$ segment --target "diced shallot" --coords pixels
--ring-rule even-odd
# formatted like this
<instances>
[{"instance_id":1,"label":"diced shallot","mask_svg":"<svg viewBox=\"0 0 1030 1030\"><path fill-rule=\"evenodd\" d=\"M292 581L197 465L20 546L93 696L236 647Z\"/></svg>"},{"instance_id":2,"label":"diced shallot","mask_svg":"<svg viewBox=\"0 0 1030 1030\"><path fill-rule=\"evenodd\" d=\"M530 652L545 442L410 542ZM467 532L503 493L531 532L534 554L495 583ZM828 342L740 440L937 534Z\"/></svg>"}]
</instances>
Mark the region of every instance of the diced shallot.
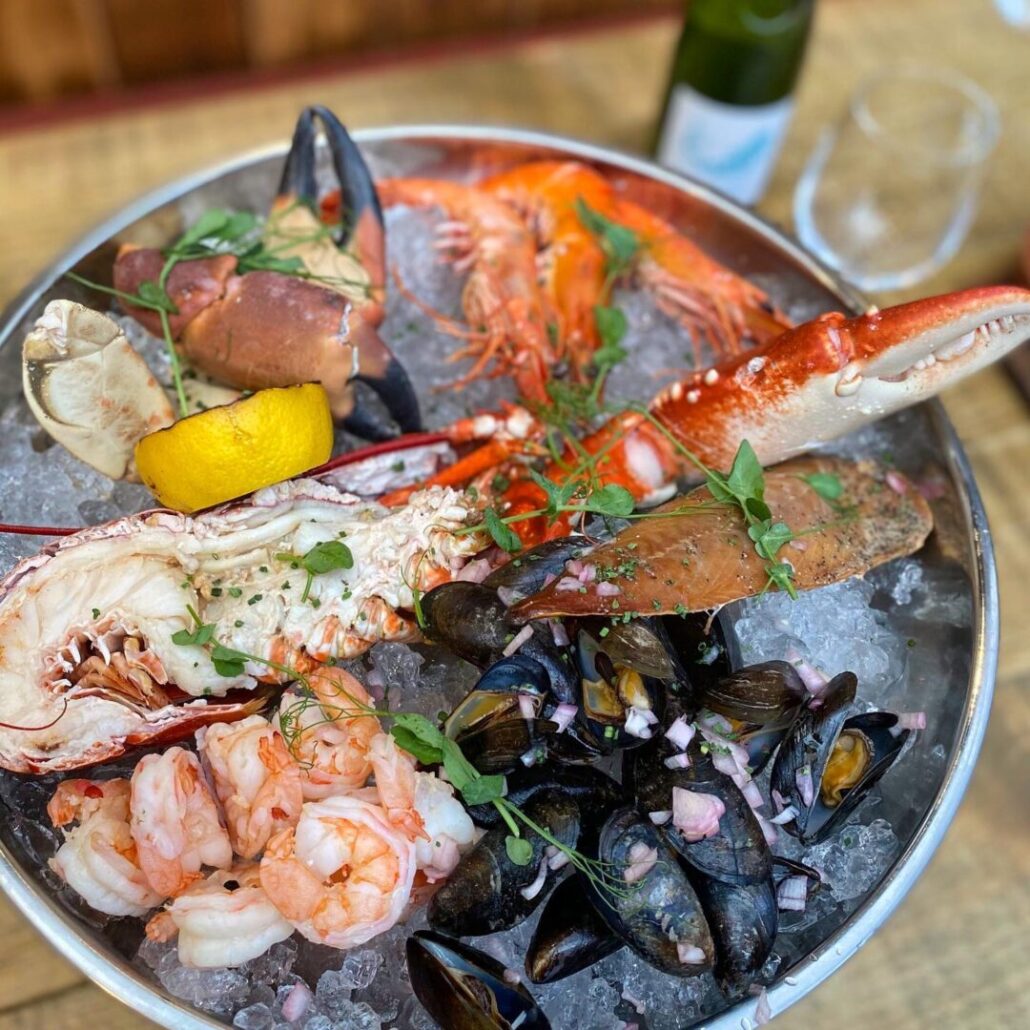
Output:
<instances>
[{"instance_id":1,"label":"diced shallot","mask_svg":"<svg viewBox=\"0 0 1030 1030\"><path fill-rule=\"evenodd\" d=\"M282 1003L282 1013L283 1019L291 1023L300 1021L309 1007L312 1000L312 992L304 982L296 982Z\"/></svg>"},{"instance_id":2,"label":"diced shallot","mask_svg":"<svg viewBox=\"0 0 1030 1030\"><path fill-rule=\"evenodd\" d=\"M753 811L761 828L767 844L772 847L779 841L779 834L775 826L758 811Z\"/></svg>"},{"instance_id":3,"label":"diced shallot","mask_svg":"<svg viewBox=\"0 0 1030 1030\"><path fill-rule=\"evenodd\" d=\"M636 883L648 874L657 862L658 858L657 848L648 847L643 841L636 841L630 849L629 856L630 864L624 869L623 876L626 883Z\"/></svg>"},{"instance_id":4,"label":"diced shallot","mask_svg":"<svg viewBox=\"0 0 1030 1030\"><path fill-rule=\"evenodd\" d=\"M570 639L563 623L558 619L548 620L554 642L557 647L566 647L570 645Z\"/></svg>"},{"instance_id":5,"label":"diced shallot","mask_svg":"<svg viewBox=\"0 0 1030 1030\"><path fill-rule=\"evenodd\" d=\"M719 820L725 812L723 801L714 795L673 786L672 793L672 822L688 842L694 842L715 835L719 830Z\"/></svg>"},{"instance_id":6,"label":"diced shallot","mask_svg":"<svg viewBox=\"0 0 1030 1030\"><path fill-rule=\"evenodd\" d=\"M592 581L596 579L597 570L595 565L591 563L583 563L581 570L578 575L579 580L584 583Z\"/></svg>"},{"instance_id":7,"label":"diced shallot","mask_svg":"<svg viewBox=\"0 0 1030 1030\"><path fill-rule=\"evenodd\" d=\"M521 629L505 647L502 652L503 657L508 657L517 652L522 645L531 638L533 630L528 624Z\"/></svg>"},{"instance_id":8,"label":"diced shallot","mask_svg":"<svg viewBox=\"0 0 1030 1030\"><path fill-rule=\"evenodd\" d=\"M535 880L528 886L520 890L520 893L525 900L530 901L534 899L542 890L546 882L548 869L548 865L546 857L541 859Z\"/></svg>"},{"instance_id":9,"label":"diced shallot","mask_svg":"<svg viewBox=\"0 0 1030 1030\"><path fill-rule=\"evenodd\" d=\"M693 723L687 721L683 716L679 716L668 728L665 732L665 736L669 739L670 743L680 751L685 751L696 733Z\"/></svg>"},{"instance_id":10,"label":"diced shallot","mask_svg":"<svg viewBox=\"0 0 1030 1030\"><path fill-rule=\"evenodd\" d=\"M774 788L773 788L770 793L775 810L778 813L783 811L786 806L786 802L780 792Z\"/></svg>"},{"instance_id":11,"label":"diced shallot","mask_svg":"<svg viewBox=\"0 0 1030 1030\"><path fill-rule=\"evenodd\" d=\"M889 470L886 474L885 478L888 486L896 493L903 496L908 490L908 481L899 473L893 470Z\"/></svg>"},{"instance_id":12,"label":"diced shallot","mask_svg":"<svg viewBox=\"0 0 1030 1030\"><path fill-rule=\"evenodd\" d=\"M521 984L521 975L514 969L506 967L503 973L503 979L508 983L515 985Z\"/></svg>"},{"instance_id":13,"label":"diced shallot","mask_svg":"<svg viewBox=\"0 0 1030 1030\"><path fill-rule=\"evenodd\" d=\"M796 771L795 777L796 785L803 803L807 807L811 805L814 799L814 793L815 791L811 767L809 764L805 764Z\"/></svg>"},{"instance_id":14,"label":"diced shallot","mask_svg":"<svg viewBox=\"0 0 1030 1030\"><path fill-rule=\"evenodd\" d=\"M769 1003L767 990L763 987L759 993L754 1018L756 1027L768 1024L772 1018L772 1011Z\"/></svg>"},{"instance_id":15,"label":"diced shallot","mask_svg":"<svg viewBox=\"0 0 1030 1030\"><path fill-rule=\"evenodd\" d=\"M521 599L521 595L513 588L504 585L497 587L497 596L506 607L511 607L517 600Z\"/></svg>"},{"instance_id":16,"label":"diced shallot","mask_svg":"<svg viewBox=\"0 0 1030 1030\"><path fill-rule=\"evenodd\" d=\"M681 752L667 757L664 760L665 767L671 769L684 769L690 767L691 763L689 755L685 752Z\"/></svg>"},{"instance_id":17,"label":"diced shallot","mask_svg":"<svg viewBox=\"0 0 1030 1030\"><path fill-rule=\"evenodd\" d=\"M777 887L777 903L780 910L804 912L807 902L808 877L801 875L787 877L781 881Z\"/></svg>"},{"instance_id":18,"label":"diced shallot","mask_svg":"<svg viewBox=\"0 0 1030 1030\"><path fill-rule=\"evenodd\" d=\"M741 788L743 794L749 805L753 809L757 809L763 806L764 800L755 782L751 778Z\"/></svg>"},{"instance_id":19,"label":"diced shallot","mask_svg":"<svg viewBox=\"0 0 1030 1030\"><path fill-rule=\"evenodd\" d=\"M774 817L769 820L772 824L777 826L784 825L795 819L798 813L794 806L788 805Z\"/></svg>"},{"instance_id":20,"label":"diced shallot","mask_svg":"<svg viewBox=\"0 0 1030 1030\"><path fill-rule=\"evenodd\" d=\"M651 726L658 722L657 718L651 710L634 706L627 709L623 728L626 733L640 739L650 739L652 735Z\"/></svg>"},{"instance_id":21,"label":"diced shallot","mask_svg":"<svg viewBox=\"0 0 1030 1030\"><path fill-rule=\"evenodd\" d=\"M563 576L557 582L555 586L556 592L564 592L577 591L581 589L583 585L577 578L567 576Z\"/></svg>"},{"instance_id":22,"label":"diced shallot","mask_svg":"<svg viewBox=\"0 0 1030 1030\"><path fill-rule=\"evenodd\" d=\"M830 680L822 671L810 664L796 648L790 646L786 652L786 660L792 664L809 693L817 697L821 696Z\"/></svg>"},{"instance_id":23,"label":"diced shallot","mask_svg":"<svg viewBox=\"0 0 1030 1030\"><path fill-rule=\"evenodd\" d=\"M536 713L536 698L531 694L520 692L518 698L520 713L524 719L529 720L535 719Z\"/></svg>"},{"instance_id":24,"label":"diced shallot","mask_svg":"<svg viewBox=\"0 0 1030 1030\"><path fill-rule=\"evenodd\" d=\"M672 810L662 810L649 813L649 818L654 825L663 825L669 821L672 817Z\"/></svg>"},{"instance_id":25,"label":"diced shallot","mask_svg":"<svg viewBox=\"0 0 1030 1030\"><path fill-rule=\"evenodd\" d=\"M555 709L549 719L558 725L557 732L561 733L565 731L575 718L578 711L578 707L570 703L560 703Z\"/></svg>"},{"instance_id":26,"label":"diced shallot","mask_svg":"<svg viewBox=\"0 0 1030 1030\"><path fill-rule=\"evenodd\" d=\"M547 863L548 867L551 871L556 871L562 868L570 862L568 853L550 845L546 850Z\"/></svg>"},{"instance_id":27,"label":"diced shallot","mask_svg":"<svg viewBox=\"0 0 1030 1030\"><path fill-rule=\"evenodd\" d=\"M620 587L612 582L603 581L596 584L595 591L598 596L618 596L622 592Z\"/></svg>"},{"instance_id":28,"label":"diced shallot","mask_svg":"<svg viewBox=\"0 0 1030 1030\"><path fill-rule=\"evenodd\" d=\"M898 714L898 720L895 728L898 730L925 730L927 723L926 711L918 711L916 712L904 712Z\"/></svg>"},{"instance_id":29,"label":"diced shallot","mask_svg":"<svg viewBox=\"0 0 1030 1030\"><path fill-rule=\"evenodd\" d=\"M491 562L485 559L474 559L463 566L457 573L454 578L459 581L464 581L476 583L480 583L489 575L492 570L492 566ZM499 587L498 593L500 597L500 589L504 589ZM508 605L511 602L503 602Z\"/></svg>"},{"instance_id":30,"label":"diced shallot","mask_svg":"<svg viewBox=\"0 0 1030 1030\"><path fill-rule=\"evenodd\" d=\"M578 578L584 567L581 559L573 559L565 563L565 572L570 576Z\"/></svg>"},{"instance_id":31,"label":"diced shallot","mask_svg":"<svg viewBox=\"0 0 1030 1030\"><path fill-rule=\"evenodd\" d=\"M699 947L683 942L677 942L677 955L680 962L685 965L693 965L705 963L706 959L705 952Z\"/></svg>"}]
</instances>

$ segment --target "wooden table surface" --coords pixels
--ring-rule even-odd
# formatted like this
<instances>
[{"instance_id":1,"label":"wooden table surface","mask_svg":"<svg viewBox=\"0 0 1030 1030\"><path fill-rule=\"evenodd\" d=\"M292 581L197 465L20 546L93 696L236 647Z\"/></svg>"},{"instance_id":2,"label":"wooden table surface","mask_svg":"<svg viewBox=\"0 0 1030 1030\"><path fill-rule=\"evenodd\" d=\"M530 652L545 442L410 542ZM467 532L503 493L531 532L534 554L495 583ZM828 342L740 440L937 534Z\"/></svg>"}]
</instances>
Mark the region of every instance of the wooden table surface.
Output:
<instances>
[{"instance_id":1,"label":"wooden table surface","mask_svg":"<svg viewBox=\"0 0 1030 1030\"><path fill-rule=\"evenodd\" d=\"M676 21L660 18L388 65L239 89L217 90L104 112L78 112L0 137L0 226L0 302L8 299L81 231L144 190L254 145L286 138L300 105L317 101L329 105L352 125L456 121L521 125L581 136L630 150L646 145L676 33ZM1025 615L1030 599L1030 550L1026 548L1030 425L1024 405L1002 372L989 369L944 397L969 451L992 524L1001 581L1002 649L995 707L983 754L964 805L926 874L885 927L846 967L777 1022L785 1029L891 1027L956 1029L1030 1026L1030 837L1026 784L1030 713L1030 642ZM821 4L793 125L768 196L759 209L788 227L793 184L820 127L838 114L859 77L882 64L918 56L967 72L988 89L1003 108L1004 131L971 235L958 258L912 295L1014 278L1020 231L1030 223L1030 196L1025 187L1030 158L1030 38L1003 25L989 0L830 0ZM4 900L0 904L0 1030L137 1027L144 1021L95 988L52 950Z\"/></svg>"}]
</instances>

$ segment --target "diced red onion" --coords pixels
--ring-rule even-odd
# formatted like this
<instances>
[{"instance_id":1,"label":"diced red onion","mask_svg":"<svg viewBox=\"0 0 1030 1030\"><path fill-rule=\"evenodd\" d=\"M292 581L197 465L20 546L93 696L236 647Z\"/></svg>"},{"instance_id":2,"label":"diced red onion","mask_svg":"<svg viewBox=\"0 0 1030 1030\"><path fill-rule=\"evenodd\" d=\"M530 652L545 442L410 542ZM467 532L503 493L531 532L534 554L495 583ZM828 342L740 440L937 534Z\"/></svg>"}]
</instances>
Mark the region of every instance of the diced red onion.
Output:
<instances>
[{"instance_id":1,"label":"diced red onion","mask_svg":"<svg viewBox=\"0 0 1030 1030\"><path fill-rule=\"evenodd\" d=\"M595 591L598 596L613 597L622 594L621 587L611 582L603 581L596 584Z\"/></svg>"},{"instance_id":2,"label":"diced red onion","mask_svg":"<svg viewBox=\"0 0 1030 1030\"><path fill-rule=\"evenodd\" d=\"M312 999L312 992L304 982L297 982L286 997L282 1005L282 1015L284 1019L292 1023L301 1020L311 1003Z\"/></svg>"},{"instance_id":3,"label":"diced red onion","mask_svg":"<svg viewBox=\"0 0 1030 1030\"><path fill-rule=\"evenodd\" d=\"M741 786L742 792L750 807L753 809L761 808L764 803L761 793L753 779L749 779L745 785Z\"/></svg>"},{"instance_id":4,"label":"diced red onion","mask_svg":"<svg viewBox=\"0 0 1030 1030\"><path fill-rule=\"evenodd\" d=\"M579 576L583 569L583 562L579 559L574 559L567 562L565 566L565 570L570 576L577 577Z\"/></svg>"},{"instance_id":5,"label":"diced red onion","mask_svg":"<svg viewBox=\"0 0 1030 1030\"><path fill-rule=\"evenodd\" d=\"M796 785L803 803L807 807L813 803L815 789L812 774L811 766L808 763L797 770L795 776Z\"/></svg>"},{"instance_id":6,"label":"diced red onion","mask_svg":"<svg viewBox=\"0 0 1030 1030\"><path fill-rule=\"evenodd\" d=\"M531 767L542 758L541 750L538 746L530 749L520 756L521 761L526 768Z\"/></svg>"},{"instance_id":7,"label":"diced red onion","mask_svg":"<svg viewBox=\"0 0 1030 1030\"><path fill-rule=\"evenodd\" d=\"M556 871L562 868L570 862L569 855L565 852L552 846L548 850L552 854L548 854L547 861L548 868L552 871Z\"/></svg>"},{"instance_id":8,"label":"diced red onion","mask_svg":"<svg viewBox=\"0 0 1030 1030\"><path fill-rule=\"evenodd\" d=\"M684 769L690 767L691 763L689 755L684 752L665 757L664 766L669 769Z\"/></svg>"},{"instance_id":9,"label":"diced red onion","mask_svg":"<svg viewBox=\"0 0 1030 1030\"><path fill-rule=\"evenodd\" d=\"M496 590L498 597L505 606L509 607L520 599L520 594L513 588L501 585Z\"/></svg>"},{"instance_id":10,"label":"diced red onion","mask_svg":"<svg viewBox=\"0 0 1030 1030\"><path fill-rule=\"evenodd\" d=\"M777 902L779 909L786 911L804 912L807 904L808 877L801 875L788 876L777 885Z\"/></svg>"},{"instance_id":11,"label":"diced red onion","mask_svg":"<svg viewBox=\"0 0 1030 1030\"><path fill-rule=\"evenodd\" d=\"M501 654L506 657L510 656L519 650L523 644L531 638L533 631L531 625L526 624L505 647Z\"/></svg>"},{"instance_id":12,"label":"diced red onion","mask_svg":"<svg viewBox=\"0 0 1030 1030\"><path fill-rule=\"evenodd\" d=\"M566 576L561 577L563 578L558 579L555 588L556 592L565 592L578 591L583 585L577 578Z\"/></svg>"},{"instance_id":13,"label":"diced red onion","mask_svg":"<svg viewBox=\"0 0 1030 1030\"><path fill-rule=\"evenodd\" d=\"M946 495L948 490L948 485L943 479L937 478L929 478L921 481L916 484L918 491L926 500L930 501L939 499Z\"/></svg>"},{"instance_id":14,"label":"diced red onion","mask_svg":"<svg viewBox=\"0 0 1030 1030\"><path fill-rule=\"evenodd\" d=\"M714 712L708 711L704 711L698 720L698 724L701 728L721 737L733 732L732 726L726 718Z\"/></svg>"},{"instance_id":15,"label":"diced red onion","mask_svg":"<svg viewBox=\"0 0 1030 1030\"><path fill-rule=\"evenodd\" d=\"M797 551L804 552L808 547L808 542L803 539L795 538L788 541L788 546Z\"/></svg>"},{"instance_id":16,"label":"diced red onion","mask_svg":"<svg viewBox=\"0 0 1030 1030\"><path fill-rule=\"evenodd\" d=\"M762 830L767 844L771 847L775 845L779 839L779 834L775 826L758 811L753 811Z\"/></svg>"},{"instance_id":17,"label":"diced red onion","mask_svg":"<svg viewBox=\"0 0 1030 1030\"><path fill-rule=\"evenodd\" d=\"M631 706L627 711L623 727L626 733L639 739L650 739L652 735L651 726L658 721L653 712L647 709Z\"/></svg>"},{"instance_id":18,"label":"diced red onion","mask_svg":"<svg viewBox=\"0 0 1030 1030\"><path fill-rule=\"evenodd\" d=\"M556 580L559 579L555 573L547 573L543 580L543 585L544 587L548 586Z\"/></svg>"},{"instance_id":19,"label":"diced red onion","mask_svg":"<svg viewBox=\"0 0 1030 1030\"><path fill-rule=\"evenodd\" d=\"M535 719L536 713L536 698L531 694L520 692L518 698L520 713L524 719L529 720Z\"/></svg>"},{"instance_id":20,"label":"diced red onion","mask_svg":"<svg viewBox=\"0 0 1030 1030\"><path fill-rule=\"evenodd\" d=\"M564 732L575 718L578 711L578 707L570 703L562 703L557 705L550 718L558 727L557 732L560 733Z\"/></svg>"},{"instance_id":21,"label":"diced red onion","mask_svg":"<svg viewBox=\"0 0 1030 1030\"><path fill-rule=\"evenodd\" d=\"M771 798L777 813L783 811L786 806L786 802L780 792L774 788L771 791Z\"/></svg>"},{"instance_id":22,"label":"diced red onion","mask_svg":"<svg viewBox=\"0 0 1030 1030\"><path fill-rule=\"evenodd\" d=\"M489 575L492 570L492 564L489 560L480 558L468 562L459 570L454 579L460 581L464 581L476 583L480 583Z\"/></svg>"},{"instance_id":23,"label":"diced red onion","mask_svg":"<svg viewBox=\"0 0 1030 1030\"><path fill-rule=\"evenodd\" d=\"M768 1024L772 1018L772 1013L768 998L767 990L763 987L759 993L754 1018L756 1027Z\"/></svg>"},{"instance_id":24,"label":"diced red onion","mask_svg":"<svg viewBox=\"0 0 1030 1030\"><path fill-rule=\"evenodd\" d=\"M718 751L712 754L712 758L713 766L719 771L732 777L737 777L739 774L739 769L732 755Z\"/></svg>"},{"instance_id":25,"label":"diced red onion","mask_svg":"<svg viewBox=\"0 0 1030 1030\"><path fill-rule=\"evenodd\" d=\"M794 806L788 805L774 817L769 820L772 824L777 826L784 825L795 819L798 813Z\"/></svg>"},{"instance_id":26,"label":"diced red onion","mask_svg":"<svg viewBox=\"0 0 1030 1030\"><path fill-rule=\"evenodd\" d=\"M685 752L696 732L694 725L686 720L683 716L679 716L665 731L665 735L674 747Z\"/></svg>"},{"instance_id":27,"label":"diced red onion","mask_svg":"<svg viewBox=\"0 0 1030 1030\"><path fill-rule=\"evenodd\" d=\"M908 481L899 473L894 470L889 470L885 477L887 485L895 492L900 495L904 495L908 490Z\"/></svg>"},{"instance_id":28,"label":"diced red onion","mask_svg":"<svg viewBox=\"0 0 1030 1030\"><path fill-rule=\"evenodd\" d=\"M714 835L719 832L719 820L725 813L725 807L721 799L713 795L673 786L672 793L672 822L688 842L694 842Z\"/></svg>"},{"instance_id":29,"label":"diced red onion","mask_svg":"<svg viewBox=\"0 0 1030 1030\"><path fill-rule=\"evenodd\" d=\"M597 572L595 564L589 563L583 563L581 570L578 575L579 580L584 583L592 581L596 579Z\"/></svg>"},{"instance_id":30,"label":"diced red onion","mask_svg":"<svg viewBox=\"0 0 1030 1030\"><path fill-rule=\"evenodd\" d=\"M900 730L925 730L927 723L926 711L918 711L916 712L907 712L899 713L896 728Z\"/></svg>"},{"instance_id":31,"label":"diced red onion","mask_svg":"<svg viewBox=\"0 0 1030 1030\"><path fill-rule=\"evenodd\" d=\"M672 811L670 810L653 811L649 813L649 818L654 825L663 825L671 819L672 815Z\"/></svg>"},{"instance_id":32,"label":"diced red onion","mask_svg":"<svg viewBox=\"0 0 1030 1030\"><path fill-rule=\"evenodd\" d=\"M700 947L684 942L677 942L677 955L680 962L685 965L692 965L701 964L706 962L706 956L704 951Z\"/></svg>"},{"instance_id":33,"label":"diced red onion","mask_svg":"<svg viewBox=\"0 0 1030 1030\"><path fill-rule=\"evenodd\" d=\"M631 847L629 853L629 864L623 872L623 877L626 883L636 883L648 874L657 862L658 858L657 848L648 847L643 841L637 841Z\"/></svg>"},{"instance_id":34,"label":"diced red onion","mask_svg":"<svg viewBox=\"0 0 1030 1030\"><path fill-rule=\"evenodd\" d=\"M547 878L548 867L546 858L543 858L539 864L537 876L533 882L526 887L521 889L520 893L525 900L531 901L540 893L544 886Z\"/></svg>"},{"instance_id":35,"label":"diced red onion","mask_svg":"<svg viewBox=\"0 0 1030 1030\"><path fill-rule=\"evenodd\" d=\"M366 677L366 685L372 688L383 689L387 686L382 672L378 667L373 667Z\"/></svg>"},{"instance_id":36,"label":"diced red onion","mask_svg":"<svg viewBox=\"0 0 1030 1030\"><path fill-rule=\"evenodd\" d=\"M567 632L562 622L557 619L548 620L555 645L559 647L565 647L569 646L571 642Z\"/></svg>"},{"instance_id":37,"label":"diced red onion","mask_svg":"<svg viewBox=\"0 0 1030 1030\"><path fill-rule=\"evenodd\" d=\"M640 1016L646 1012L646 1006L644 1002L629 993L628 989L624 988L621 994L622 999L631 1005ZM629 1030L628 1027L624 1029Z\"/></svg>"},{"instance_id":38,"label":"diced red onion","mask_svg":"<svg viewBox=\"0 0 1030 1030\"><path fill-rule=\"evenodd\" d=\"M806 688L813 696L821 696L830 680L823 672L807 662L799 651L793 647L789 647L786 652L786 660L793 665Z\"/></svg>"},{"instance_id":39,"label":"diced red onion","mask_svg":"<svg viewBox=\"0 0 1030 1030\"><path fill-rule=\"evenodd\" d=\"M516 970L506 967L503 973L503 978L505 982L515 985L521 983L521 976Z\"/></svg>"}]
</instances>

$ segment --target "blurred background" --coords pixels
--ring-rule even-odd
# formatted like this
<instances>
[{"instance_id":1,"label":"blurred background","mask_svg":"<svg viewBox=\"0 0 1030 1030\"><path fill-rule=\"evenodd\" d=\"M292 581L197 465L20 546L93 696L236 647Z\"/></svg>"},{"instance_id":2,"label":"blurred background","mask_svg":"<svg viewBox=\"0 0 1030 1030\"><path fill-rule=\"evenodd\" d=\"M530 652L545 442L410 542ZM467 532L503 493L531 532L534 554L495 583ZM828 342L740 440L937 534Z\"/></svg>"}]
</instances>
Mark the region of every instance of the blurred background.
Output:
<instances>
[{"instance_id":1,"label":"blurred background","mask_svg":"<svg viewBox=\"0 0 1030 1030\"><path fill-rule=\"evenodd\" d=\"M795 56L768 95L747 97L732 75L717 84L691 61L680 36L706 5L648 0L123 0L0 0L0 301L7 302L81 232L147 189L255 146L286 140L302 104L325 103L353 127L417 122L507 124L558 132L637 152L661 151L674 164L678 87L748 107L787 103L766 148L760 184L746 200L856 279L878 304L980 284L1027 281L1025 234L1030 223L1030 11L1023 0L823 0L808 2ZM1024 629L1030 597L1030 526L1026 470L1030 465L1030 427L1016 359L1008 369L991 368L943 398L972 458L992 523L1002 587L1002 650L995 712L973 784L949 835L926 874L883 930L842 971L775 1023L787 1030L822 1028L986 1028L1030 1025L1030 938L1030 807L1025 790L1030 722L1030 639ZM86 982L5 902L0 902L0 1029L140 1026L142 1021ZM896 73L915 60L924 81L897 85ZM900 242L926 252L894 268ZM869 115L886 128L872 144L863 140ZM894 87L887 100L876 100L870 82ZM949 95L935 108L938 87Z\"/></svg>"}]
</instances>

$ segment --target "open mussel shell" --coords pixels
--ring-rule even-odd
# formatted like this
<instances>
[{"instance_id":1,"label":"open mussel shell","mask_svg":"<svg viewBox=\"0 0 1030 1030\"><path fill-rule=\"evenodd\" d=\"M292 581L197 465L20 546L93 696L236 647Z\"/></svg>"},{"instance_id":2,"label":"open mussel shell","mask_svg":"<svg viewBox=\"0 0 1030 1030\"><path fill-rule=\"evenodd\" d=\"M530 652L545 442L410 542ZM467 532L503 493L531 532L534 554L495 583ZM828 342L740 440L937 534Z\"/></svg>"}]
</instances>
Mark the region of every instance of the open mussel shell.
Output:
<instances>
[{"instance_id":1,"label":"open mussel shell","mask_svg":"<svg viewBox=\"0 0 1030 1030\"><path fill-rule=\"evenodd\" d=\"M558 769L546 764L518 770L507 778L506 800L523 810L538 794L557 790L563 797L573 800L583 812L594 813L610 810L622 796L622 788L618 782L599 770L588 766L576 766ZM506 825L495 805L487 803L468 807L469 814L477 825L489 828Z\"/></svg>"},{"instance_id":2,"label":"open mussel shell","mask_svg":"<svg viewBox=\"0 0 1030 1030\"><path fill-rule=\"evenodd\" d=\"M715 944L715 976L722 990L733 998L743 995L762 969L772 950L778 926L777 899L772 877L757 884L735 885L716 880L687 870L705 915Z\"/></svg>"},{"instance_id":3,"label":"open mussel shell","mask_svg":"<svg viewBox=\"0 0 1030 1030\"><path fill-rule=\"evenodd\" d=\"M852 704L858 684L852 673L842 673L829 683L821 706L804 710L784 740L774 762L770 784L797 813L796 818L784 825L784 829L797 836L805 843L816 843L828 836L863 799L897 759L909 735L909 731L896 732L897 715L883 712L852 714ZM812 796L807 801L800 784L810 776Z\"/></svg>"},{"instance_id":4,"label":"open mussel shell","mask_svg":"<svg viewBox=\"0 0 1030 1030\"><path fill-rule=\"evenodd\" d=\"M407 963L414 994L434 1019L450 1030L550 1030L550 1024L525 987L506 978L504 966L489 956L465 944L431 931L417 931L406 942Z\"/></svg>"},{"instance_id":5,"label":"open mussel shell","mask_svg":"<svg viewBox=\"0 0 1030 1030\"><path fill-rule=\"evenodd\" d=\"M547 719L524 719L517 711L507 718L493 720L474 730L460 733L456 739L465 757L482 774L506 773L547 758L550 742L556 737L558 724Z\"/></svg>"},{"instance_id":6,"label":"open mussel shell","mask_svg":"<svg viewBox=\"0 0 1030 1030\"><path fill-rule=\"evenodd\" d=\"M517 630L509 621L506 607L499 598L495 589L474 582L454 581L436 587L425 594L420 603L424 623L423 632L426 639L443 646L458 656L482 668L488 666L501 652Z\"/></svg>"},{"instance_id":7,"label":"open mussel shell","mask_svg":"<svg viewBox=\"0 0 1030 1030\"><path fill-rule=\"evenodd\" d=\"M476 936L509 929L528 917L544 899L557 873L546 866L548 843L536 833L524 828L522 832L533 848L532 859L525 865L515 864L508 855L506 841L511 829L503 825L488 831L472 849L464 855L445 883L432 898L428 911L429 922L436 929L458 936ZM557 789L538 793L523 810L530 819L567 847L575 848L580 838L581 822L579 807L574 799L563 796ZM534 889L543 861L546 874L544 882Z\"/></svg>"},{"instance_id":8,"label":"open mussel shell","mask_svg":"<svg viewBox=\"0 0 1030 1030\"><path fill-rule=\"evenodd\" d=\"M520 694L528 695L533 705L534 714L539 714L550 689L549 677L543 665L528 656L516 654L497 661L486 670L471 690L452 710L444 724L445 733L452 738L480 728L486 724L521 714Z\"/></svg>"},{"instance_id":9,"label":"open mussel shell","mask_svg":"<svg viewBox=\"0 0 1030 1030\"><path fill-rule=\"evenodd\" d=\"M722 621L719 617L712 617L707 611L680 616L672 615L658 618L662 632L685 675L690 693L694 692L727 675L738 665L735 638L725 632Z\"/></svg>"},{"instance_id":10,"label":"open mussel shell","mask_svg":"<svg viewBox=\"0 0 1030 1030\"><path fill-rule=\"evenodd\" d=\"M623 942L611 929L589 901L586 880L578 873L564 879L552 892L542 911L527 952L525 963L527 973L534 984L550 983L569 976L593 965L623 946Z\"/></svg>"},{"instance_id":11,"label":"open mussel shell","mask_svg":"<svg viewBox=\"0 0 1030 1030\"><path fill-rule=\"evenodd\" d=\"M616 660L608 650L607 637L598 638L584 628L576 636L576 655L580 674L579 718L607 754L614 750L639 747L648 741L658 725L664 711L666 688L660 680L642 673L633 663L631 648L625 655L625 660ZM648 713L653 721L638 726L633 723L634 711ZM632 732L627 731L627 726L635 726Z\"/></svg>"},{"instance_id":12,"label":"open mussel shell","mask_svg":"<svg viewBox=\"0 0 1030 1030\"><path fill-rule=\"evenodd\" d=\"M660 740L652 747L635 751L627 759L624 768L624 784L644 812L669 811L672 807L672 791L675 787L716 796L722 802L725 810L719 821L719 831L712 836L689 843L670 822L660 828L661 834L685 862L702 874L727 883L741 885L763 883L771 874L771 854L760 824L740 789L731 778L716 769L709 755L702 752L696 737L687 750L692 764L684 769L668 769L664 763L664 756L671 753Z\"/></svg>"},{"instance_id":13,"label":"open mussel shell","mask_svg":"<svg viewBox=\"0 0 1030 1030\"><path fill-rule=\"evenodd\" d=\"M596 909L615 935L652 966L671 975L684 977L697 975L712 969L715 954L712 937L697 897L678 861L649 820L634 809L623 807L613 812L601 828L594 853L604 871L604 879L588 879L587 893ZM657 852L657 859L648 871L633 883L625 883L624 874L636 862L639 852Z\"/></svg>"},{"instance_id":14,"label":"open mussel shell","mask_svg":"<svg viewBox=\"0 0 1030 1030\"><path fill-rule=\"evenodd\" d=\"M583 556L591 547L588 539L580 535L573 535L544 542L530 549L521 551L513 558L492 572L482 581L484 585L493 589L502 588L511 592L519 599L533 594L542 589L549 577L561 577L567 562Z\"/></svg>"}]
</instances>

